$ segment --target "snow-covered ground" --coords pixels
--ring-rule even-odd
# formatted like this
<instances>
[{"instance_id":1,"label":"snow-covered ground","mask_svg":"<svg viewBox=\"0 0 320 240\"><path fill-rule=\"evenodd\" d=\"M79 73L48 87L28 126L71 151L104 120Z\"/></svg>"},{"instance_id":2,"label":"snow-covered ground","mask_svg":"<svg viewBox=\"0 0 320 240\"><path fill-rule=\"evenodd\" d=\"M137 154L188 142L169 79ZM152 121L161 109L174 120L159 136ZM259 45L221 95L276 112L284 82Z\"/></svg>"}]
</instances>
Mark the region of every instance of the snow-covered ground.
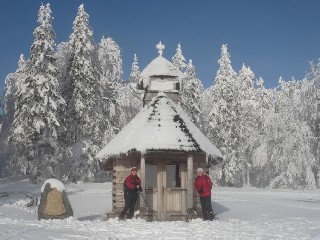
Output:
<instances>
[{"instance_id":1,"label":"snow-covered ground","mask_svg":"<svg viewBox=\"0 0 320 240\"><path fill-rule=\"evenodd\" d=\"M180 221L176 222L149 222L139 219L120 221L116 219L104 220L104 214L111 209L111 183L94 183L82 184L69 184L65 185L72 206L74 210L74 217L64 220L37 220L37 207L26 207L27 199L23 194L16 193L8 196L0 193L0 240L8 239L12 240L16 239L33 240L53 239L57 240L68 239L74 240L89 239L184 239L297 239L320 239L320 191L265 190L253 188L244 188L240 189L230 188L215 188L212 200L214 209L220 219L212 222L205 222L200 219L193 220L189 223ZM27 180L14 180L0 179L0 192L12 192L27 191L40 195L41 186L29 184Z\"/></svg>"}]
</instances>

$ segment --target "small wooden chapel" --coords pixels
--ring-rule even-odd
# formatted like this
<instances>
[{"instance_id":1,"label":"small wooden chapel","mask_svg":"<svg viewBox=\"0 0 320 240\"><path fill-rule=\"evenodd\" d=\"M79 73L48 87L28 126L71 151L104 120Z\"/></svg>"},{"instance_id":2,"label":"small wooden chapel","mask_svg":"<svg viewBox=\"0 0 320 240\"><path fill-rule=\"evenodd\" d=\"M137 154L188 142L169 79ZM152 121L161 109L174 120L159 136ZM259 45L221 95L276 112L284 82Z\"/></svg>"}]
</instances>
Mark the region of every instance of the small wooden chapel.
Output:
<instances>
[{"instance_id":1,"label":"small wooden chapel","mask_svg":"<svg viewBox=\"0 0 320 240\"><path fill-rule=\"evenodd\" d=\"M222 162L222 154L195 125L179 106L181 84L185 75L169 61L162 56L164 45L160 42L157 46L159 54L141 73L138 88L145 91L143 100L144 108L97 154L102 170L113 171L112 206L112 213L107 213L107 217L118 216L124 207L123 186L124 179L130 174L130 169L134 166L138 167L138 175L141 179L143 191L151 208L157 212L157 218L162 221L184 220L187 209L192 207L196 194L194 187L194 181L199 167L206 169ZM136 209L140 209L140 217L147 219L151 216L148 212L144 202L141 198Z\"/></svg>"}]
</instances>

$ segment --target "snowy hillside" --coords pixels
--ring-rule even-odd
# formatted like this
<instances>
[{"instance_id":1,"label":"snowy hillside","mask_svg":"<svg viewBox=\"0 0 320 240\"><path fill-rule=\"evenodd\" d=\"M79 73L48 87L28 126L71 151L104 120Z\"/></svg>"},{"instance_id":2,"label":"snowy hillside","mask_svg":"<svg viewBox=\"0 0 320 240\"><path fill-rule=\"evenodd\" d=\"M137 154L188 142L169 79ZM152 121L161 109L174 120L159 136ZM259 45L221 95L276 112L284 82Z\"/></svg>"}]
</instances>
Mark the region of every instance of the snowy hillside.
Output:
<instances>
[{"instance_id":1,"label":"snowy hillside","mask_svg":"<svg viewBox=\"0 0 320 240\"><path fill-rule=\"evenodd\" d=\"M71 204L74 210L74 217L66 220L37 220L37 207L26 207L27 199L23 194L12 194L8 196L2 192L13 192L26 191L40 195L41 186L29 184L27 180L10 180L0 179L0 239L23 239L27 240L60 239L155 239L291 239L320 239L320 190L310 191L266 190L251 188L217 188L213 189L213 207L218 216L219 220L211 222L204 222L199 218L189 223L183 222L148 222L138 219L119 222L116 218L104 222L104 214L111 209L111 183L67 184L66 187Z\"/></svg>"}]
</instances>

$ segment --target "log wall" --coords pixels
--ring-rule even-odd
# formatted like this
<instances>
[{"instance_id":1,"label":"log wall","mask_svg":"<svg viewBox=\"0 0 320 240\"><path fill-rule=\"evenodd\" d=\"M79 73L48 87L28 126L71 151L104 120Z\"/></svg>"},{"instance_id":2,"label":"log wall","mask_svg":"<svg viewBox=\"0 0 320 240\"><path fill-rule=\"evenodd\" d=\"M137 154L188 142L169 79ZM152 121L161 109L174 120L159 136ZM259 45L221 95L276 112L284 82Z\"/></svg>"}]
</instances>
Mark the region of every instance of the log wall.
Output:
<instances>
[{"instance_id":1,"label":"log wall","mask_svg":"<svg viewBox=\"0 0 320 240\"><path fill-rule=\"evenodd\" d=\"M113 173L113 178L112 199L112 207L113 213L117 216L119 216L125 205L124 195L123 190L123 184L127 176L131 175L131 169L134 165L136 168L138 164L136 156L126 156L128 157L121 158L114 162Z\"/></svg>"}]
</instances>

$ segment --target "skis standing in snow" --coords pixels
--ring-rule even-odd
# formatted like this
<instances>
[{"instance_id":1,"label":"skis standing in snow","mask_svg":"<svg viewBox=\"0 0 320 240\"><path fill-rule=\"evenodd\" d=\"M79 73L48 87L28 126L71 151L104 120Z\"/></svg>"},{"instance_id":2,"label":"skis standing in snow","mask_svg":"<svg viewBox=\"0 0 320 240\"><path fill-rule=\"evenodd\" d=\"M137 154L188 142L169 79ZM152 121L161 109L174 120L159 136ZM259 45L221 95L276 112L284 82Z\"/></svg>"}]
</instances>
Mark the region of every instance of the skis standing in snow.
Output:
<instances>
[{"instance_id":1,"label":"skis standing in snow","mask_svg":"<svg viewBox=\"0 0 320 240\"><path fill-rule=\"evenodd\" d=\"M152 216L152 219L148 218L147 222L148 221L154 221L154 220L158 221L157 215L156 217L157 212L153 210L150 206L150 205L146 199L146 198L142 192L140 191L137 192L141 195L141 196L144 201L147 208L149 212Z\"/></svg>"},{"instance_id":2,"label":"skis standing in snow","mask_svg":"<svg viewBox=\"0 0 320 240\"><path fill-rule=\"evenodd\" d=\"M185 221L188 222L190 222L192 220L193 216L197 214L197 208L198 200L198 196L197 194L194 198L194 203L192 208L188 208L187 213L185 217Z\"/></svg>"}]
</instances>

